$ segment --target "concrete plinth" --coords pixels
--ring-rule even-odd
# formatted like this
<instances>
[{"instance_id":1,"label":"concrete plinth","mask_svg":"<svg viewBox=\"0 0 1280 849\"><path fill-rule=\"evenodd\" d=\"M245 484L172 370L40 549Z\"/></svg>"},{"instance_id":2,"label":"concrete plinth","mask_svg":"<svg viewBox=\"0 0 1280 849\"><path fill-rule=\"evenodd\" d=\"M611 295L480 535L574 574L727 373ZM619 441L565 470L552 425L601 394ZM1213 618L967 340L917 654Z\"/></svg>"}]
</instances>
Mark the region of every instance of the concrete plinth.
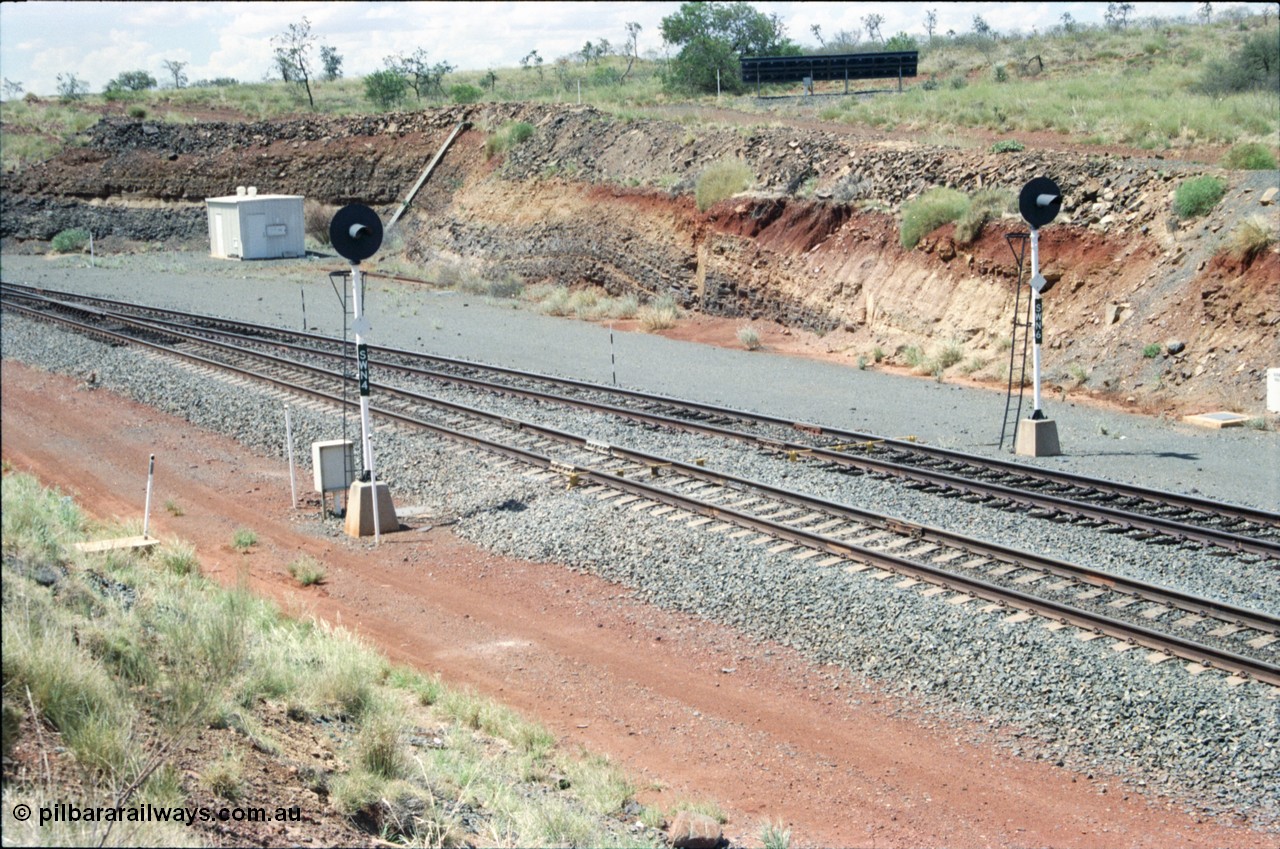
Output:
<instances>
[{"instance_id":1,"label":"concrete plinth","mask_svg":"<svg viewBox=\"0 0 1280 849\"><path fill-rule=\"evenodd\" d=\"M354 481L349 488L344 530L348 536L359 537L375 535L373 500L373 484L363 481ZM399 524L389 490L385 483L377 483L377 500L378 530L383 534L399 530Z\"/></svg>"},{"instance_id":2,"label":"concrete plinth","mask_svg":"<svg viewBox=\"0 0 1280 849\"><path fill-rule=\"evenodd\" d=\"M1026 456L1057 456L1061 454L1055 421L1048 419L1021 419L1018 424L1016 439L1016 454Z\"/></svg>"}]
</instances>

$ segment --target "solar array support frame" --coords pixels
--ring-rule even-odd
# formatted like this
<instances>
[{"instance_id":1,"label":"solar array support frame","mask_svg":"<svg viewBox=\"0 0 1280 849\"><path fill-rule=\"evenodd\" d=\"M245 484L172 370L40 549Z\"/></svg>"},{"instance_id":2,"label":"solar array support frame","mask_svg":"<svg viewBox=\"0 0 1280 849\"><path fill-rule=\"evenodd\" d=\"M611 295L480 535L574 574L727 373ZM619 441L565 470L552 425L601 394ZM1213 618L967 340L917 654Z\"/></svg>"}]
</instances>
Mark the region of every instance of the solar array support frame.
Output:
<instances>
[{"instance_id":1,"label":"solar array support frame","mask_svg":"<svg viewBox=\"0 0 1280 849\"><path fill-rule=\"evenodd\" d=\"M782 82L796 82L808 77L815 81L844 80L847 95L849 80L898 78L898 87L901 92L904 77L917 77L918 51L898 51L894 52L789 56L743 57L740 61L741 76L744 82L755 81L759 98L763 83Z\"/></svg>"}]
</instances>

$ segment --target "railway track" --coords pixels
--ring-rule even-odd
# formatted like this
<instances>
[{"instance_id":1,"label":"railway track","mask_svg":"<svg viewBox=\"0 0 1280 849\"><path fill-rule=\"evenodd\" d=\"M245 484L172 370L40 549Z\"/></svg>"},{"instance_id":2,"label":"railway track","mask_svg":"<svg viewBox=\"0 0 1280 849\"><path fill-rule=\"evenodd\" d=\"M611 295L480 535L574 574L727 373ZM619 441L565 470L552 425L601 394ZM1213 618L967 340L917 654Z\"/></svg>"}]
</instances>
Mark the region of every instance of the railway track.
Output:
<instances>
[{"instance_id":1,"label":"railway track","mask_svg":"<svg viewBox=\"0 0 1280 849\"><path fill-rule=\"evenodd\" d=\"M840 568L929 594L948 592L956 605L979 601L1009 609L1011 617L1038 615L1052 620L1052 626L1074 626L1085 637L1106 635L1129 645L1150 648L1153 662L1174 657L1280 687L1280 618L1191 595L818 498L501 415L396 386L377 385L375 415L400 426L454 440L536 468L539 475L562 482L621 510L640 511L767 547L770 552L828 568ZM54 303L4 287L4 308L66 325L116 344L141 345L209 372L228 371L330 404L350 403L336 392L344 374L303 360L336 356L335 351L316 351L318 336L303 344L278 338L284 331L240 325L213 329L203 316L132 318L102 305ZM409 353L379 349L380 357L410 357ZM264 349L285 350L293 359ZM394 367L427 371L404 363ZM545 392L537 400L551 403Z\"/></svg>"},{"instance_id":2,"label":"railway track","mask_svg":"<svg viewBox=\"0 0 1280 849\"><path fill-rule=\"evenodd\" d=\"M1176 543L1280 560L1280 513L1072 474L860 432L848 431L613 387L379 346L370 346L371 365L427 379L630 419L643 424L739 441L756 449L841 472L893 477L916 489L985 504L1047 521L1080 523L1160 544ZM264 345L299 356L350 359L349 347L342 340L88 297L46 293L5 285L6 294L57 309L84 303L110 314L148 316L161 325L197 333L238 335L245 343Z\"/></svg>"}]
</instances>

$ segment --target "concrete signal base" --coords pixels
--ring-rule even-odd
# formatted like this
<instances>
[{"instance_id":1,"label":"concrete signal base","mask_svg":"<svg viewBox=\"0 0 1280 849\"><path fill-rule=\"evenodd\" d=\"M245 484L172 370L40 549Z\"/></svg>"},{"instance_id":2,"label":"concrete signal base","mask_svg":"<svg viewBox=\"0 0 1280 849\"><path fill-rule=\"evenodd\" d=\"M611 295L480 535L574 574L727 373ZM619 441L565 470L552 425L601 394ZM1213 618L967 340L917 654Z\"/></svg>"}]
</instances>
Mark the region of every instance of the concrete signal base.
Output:
<instances>
[{"instance_id":1,"label":"concrete signal base","mask_svg":"<svg viewBox=\"0 0 1280 849\"><path fill-rule=\"evenodd\" d=\"M350 486L348 496L344 530L348 536L356 537L373 536L375 532L373 500L373 484L362 481L355 481ZM383 534L399 530L399 523L387 484L379 482L377 486L377 499L378 531Z\"/></svg>"},{"instance_id":2,"label":"concrete signal base","mask_svg":"<svg viewBox=\"0 0 1280 849\"><path fill-rule=\"evenodd\" d=\"M1055 421L1048 419L1023 419L1019 421L1016 437L1016 454L1026 456L1057 456L1061 454Z\"/></svg>"}]
</instances>

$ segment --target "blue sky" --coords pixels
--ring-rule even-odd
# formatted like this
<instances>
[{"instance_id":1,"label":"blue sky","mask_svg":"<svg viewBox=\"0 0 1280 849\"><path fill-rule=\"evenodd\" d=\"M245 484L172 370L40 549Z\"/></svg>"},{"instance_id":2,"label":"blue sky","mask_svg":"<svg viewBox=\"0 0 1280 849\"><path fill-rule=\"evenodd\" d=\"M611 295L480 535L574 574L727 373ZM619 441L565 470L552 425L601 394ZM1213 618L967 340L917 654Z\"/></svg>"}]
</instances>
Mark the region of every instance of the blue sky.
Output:
<instances>
[{"instance_id":1,"label":"blue sky","mask_svg":"<svg viewBox=\"0 0 1280 849\"><path fill-rule=\"evenodd\" d=\"M384 56L425 48L431 61L445 60L463 70L518 66L520 58L534 48L549 63L603 37L618 46L625 41L625 23L641 23L640 51L663 51L659 21L679 8L678 2L47 2L0 2L0 76L40 95L54 94L58 73L73 73L96 92L121 72L144 69L164 83L163 60L183 61L190 80L231 77L247 82L263 80L271 71L271 38L306 16L319 43L333 45L344 59L344 76L361 76L381 67ZM1106 2L980 2L976 3L758 2L751 5L784 21L789 37L803 45L817 45L809 28L818 23L825 34L861 27L861 18L873 13L884 16L883 35L902 31L923 36L926 9L937 9L939 31L969 32L976 14L999 32L1042 30L1059 23L1065 12L1081 23L1102 23ZM1195 17L1200 4L1189 2L1138 2L1135 17ZM1240 4L1260 9L1264 3L1213 3L1215 13Z\"/></svg>"}]
</instances>

